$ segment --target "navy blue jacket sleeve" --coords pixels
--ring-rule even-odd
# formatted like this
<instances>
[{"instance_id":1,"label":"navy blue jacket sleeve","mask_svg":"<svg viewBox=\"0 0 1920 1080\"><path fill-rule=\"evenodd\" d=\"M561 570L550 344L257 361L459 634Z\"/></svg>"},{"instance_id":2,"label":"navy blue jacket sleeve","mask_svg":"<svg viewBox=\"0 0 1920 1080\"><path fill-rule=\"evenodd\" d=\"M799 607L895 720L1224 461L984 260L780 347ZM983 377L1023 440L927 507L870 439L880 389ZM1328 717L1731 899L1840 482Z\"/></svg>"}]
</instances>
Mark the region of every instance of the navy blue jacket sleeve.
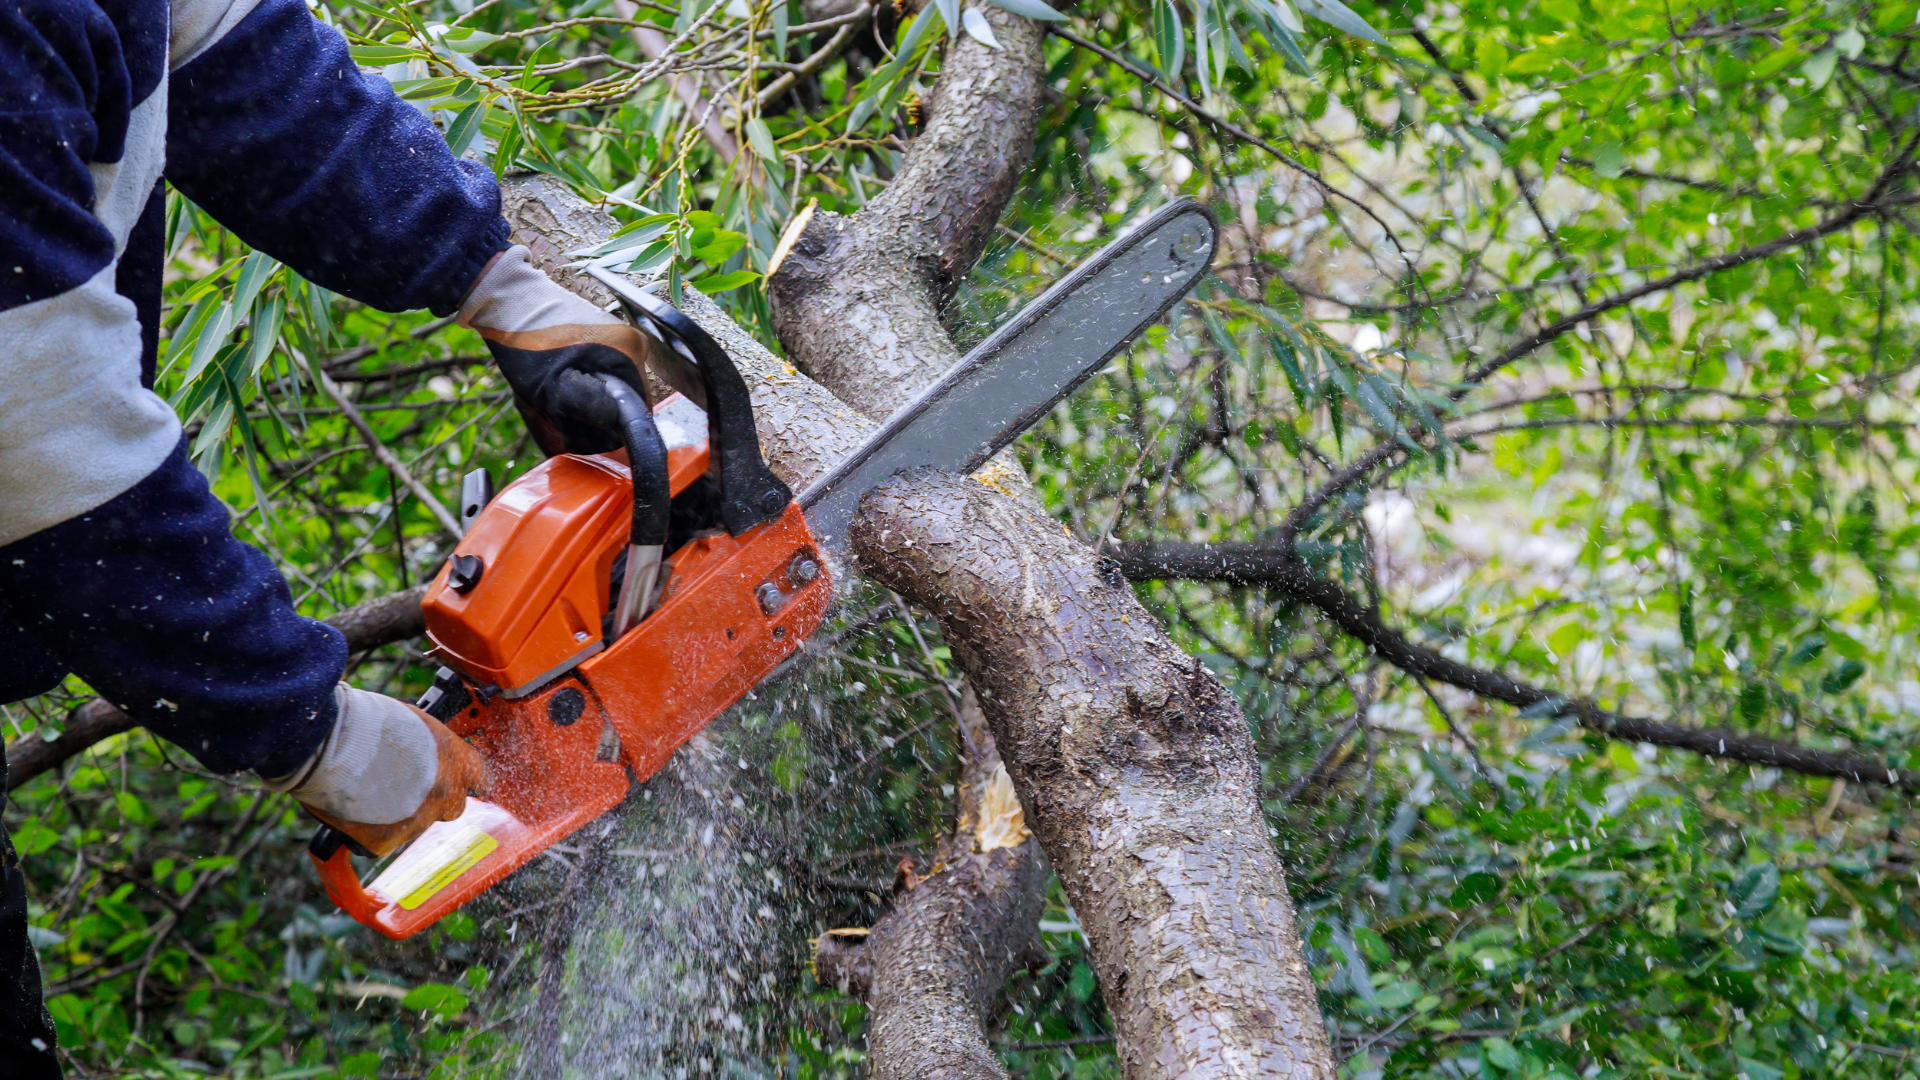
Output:
<instances>
[{"instance_id":1,"label":"navy blue jacket sleeve","mask_svg":"<svg viewBox=\"0 0 1920 1080\"><path fill-rule=\"evenodd\" d=\"M80 285L112 262L115 237L93 213L95 190L88 163L120 159L135 93L115 26L95 5L63 0L39 0L33 3L0 3L0 198L5 198L0 210L0 311L54 297Z\"/></svg>"},{"instance_id":2,"label":"navy blue jacket sleeve","mask_svg":"<svg viewBox=\"0 0 1920 1080\"><path fill-rule=\"evenodd\" d=\"M494 176L477 163L456 160L425 115L397 97L385 80L359 72L340 33L311 15L300 0L265 0L216 43L171 74L166 179L249 244L272 255L312 281L383 311L429 308L439 315L451 314L492 255L508 245Z\"/></svg>"},{"instance_id":3,"label":"navy blue jacket sleeve","mask_svg":"<svg viewBox=\"0 0 1920 1080\"><path fill-rule=\"evenodd\" d=\"M227 510L188 461L184 439L158 469L128 491L87 513L0 548L0 646L13 639L52 676L68 668L139 723L189 751L208 768L222 773L251 769L267 776L286 775L305 762L334 725L334 695L348 655L342 635L326 624L296 616L286 583L267 557L230 535Z\"/></svg>"}]
</instances>

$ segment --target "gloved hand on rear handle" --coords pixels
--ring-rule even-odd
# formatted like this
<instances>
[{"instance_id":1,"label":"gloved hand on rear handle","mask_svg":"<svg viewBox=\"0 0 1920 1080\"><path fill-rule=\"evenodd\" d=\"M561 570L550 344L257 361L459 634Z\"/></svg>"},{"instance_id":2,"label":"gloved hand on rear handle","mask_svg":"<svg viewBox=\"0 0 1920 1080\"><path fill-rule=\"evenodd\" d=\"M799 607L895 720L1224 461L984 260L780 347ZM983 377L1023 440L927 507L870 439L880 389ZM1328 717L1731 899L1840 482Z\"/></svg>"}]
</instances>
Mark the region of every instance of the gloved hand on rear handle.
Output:
<instances>
[{"instance_id":1,"label":"gloved hand on rear handle","mask_svg":"<svg viewBox=\"0 0 1920 1080\"><path fill-rule=\"evenodd\" d=\"M648 346L642 332L559 286L531 264L528 248L517 245L500 254L480 276L460 308L459 323L479 331L515 394L516 404L544 453L604 453L622 446L616 415L611 409L598 376L604 373L619 377L647 399L641 371Z\"/></svg>"},{"instance_id":2,"label":"gloved hand on rear handle","mask_svg":"<svg viewBox=\"0 0 1920 1080\"><path fill-rule=\"evenodd\" d=\"M306 764L288 776L262 779L273 790L289 793L322 821L346 834L375 855L384 855L411 841L436 821L454 820L462 813L468 793L485 795L491 780L481 755L438 721L410 704L342 684L336 689L337 718L332 732Z\"/></svg>"}]
</instances>

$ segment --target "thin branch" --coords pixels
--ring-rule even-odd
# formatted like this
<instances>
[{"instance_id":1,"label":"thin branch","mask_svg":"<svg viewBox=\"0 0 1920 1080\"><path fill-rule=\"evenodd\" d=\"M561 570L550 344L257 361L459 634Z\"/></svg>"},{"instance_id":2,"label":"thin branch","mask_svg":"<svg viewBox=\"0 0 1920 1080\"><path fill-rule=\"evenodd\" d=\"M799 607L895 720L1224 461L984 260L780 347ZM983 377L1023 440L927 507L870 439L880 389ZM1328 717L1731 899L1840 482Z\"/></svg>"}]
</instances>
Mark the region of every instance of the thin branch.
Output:
<instances>
[{"instance_id":1,"label":"thin branch","mask_svg":"<svg viewBox=\"0 0 1920 1080\"><path fill-rule=\"evenodd\" d=\"M387 448L336 382L322 370L317 373L322 390L339 405L344 415L365 441L377 460L394 474L409 491L419 498L439 523L450 539L457 541L463 533L458 521L428 488L417 479L398 458Z\"/></svg>"},{"instance_id":2,"label":"thin branch","mask_svg":"<svg viewBox=\"0 0 1920 1080\"><path fill-rule=\"evenodd\" d=\"M1524 710L1544 710L1555 716L1574 718L1586 729L1610 738L1682 749L1703 755L1799 773L1920 791L1920 773L1904 774L1864 754L1852 751L1824 751L1777 739L1629 716L1604 709L1590 700L1568 696L1505 675L1452 660L1436 650L1414 643L1334 582L1317 576L1292 550L1277 544L1142 542L1121 543L1111 554L1129 580L1198 580L1266 587L1319 610L1337 627L1367 647L1372 654L1415 676L1430 678Z\"/></svg>"},{"instance_id":3,"label":"thin branch","mask_svg":"<svg viewBox=\"0 0 1920 1080\"><path fill-rule=\"evenodd\" d=\"M842 52L851 41L861 25L861 21L849 21L840 26L832 38L819 49L759 91L756 97L758 108L764 108L779 98L801 79L809 76ZM863 8L864 13L870 17L875 8Z\"/></svg>"}]
</instances>

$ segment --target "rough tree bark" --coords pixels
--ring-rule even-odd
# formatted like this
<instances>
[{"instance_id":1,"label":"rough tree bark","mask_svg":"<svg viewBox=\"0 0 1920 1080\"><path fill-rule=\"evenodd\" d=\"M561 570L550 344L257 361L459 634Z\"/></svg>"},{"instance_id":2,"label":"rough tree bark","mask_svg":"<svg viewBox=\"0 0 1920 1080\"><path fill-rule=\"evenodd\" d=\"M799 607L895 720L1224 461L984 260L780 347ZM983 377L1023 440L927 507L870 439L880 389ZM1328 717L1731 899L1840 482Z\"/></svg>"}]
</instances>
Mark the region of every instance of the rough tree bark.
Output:
<instances>
[{"instance_id":1,"label":"rough tree bark","mask_svg":"<svg viewBox=\"0 0 1920 1080\"><path fill-rule=\"evenodd\" d=\"M1048 868L1032 836L984 851L986 833L1000 825L987 803L1001 762L973 693L962 701L963 741L971 745L959 785L963 805L953 832L943 839L933 872L921 879L903 864L890 910L865 936L831 933L821 936L815 955L816 978L865 999L869 1005L868 1072L876 1080L914 1080L1008 1076L985 1036L983 1022L1003 985L1019 966L1045 962L1036 931L1048 877Z\"/></svg>"},{"instance_id":2,"label":"rough tree bark","mask_svg":"<svg viewBox=\"0 0 1920 1080\"><path fill-rule=\"evenodd\" d=\"M948 368L960 355L939 318L940 309L981 255L1033 151L1043 72L1039 29L1028 20L981 5L1003 47L993 50L964 35L950 44L926 106L926 128L911 142L900 170L884 192L851 216L816 214L770 283L776 330L798 364L828 389L874 420L884 418ZM928 1077L1004 1080L1007 1074L987 1039L988 1014L1011 972L1038 949L1036 928L1049 871L1033 838L985 851L976 836L983 795L1000 764L991 734L980 718L971 690L965 696L960 811L927 879L905 872L893 906L865 938L825 934L817 947L816 965L823 978L844 984L869 1002L868 1062L873 1077L912 1080Z\"/></svg>"},{"instance_id":3,"label":"rough tree bark","mask_svg":"<svg viewBox=\"0 0 1920 1080\"><path fill-rule=\"evenodd\" d=\"M1280 863L1260 813L1253 741L1234 699L1199 662L1177 650L1137 600L1126 579L1044 516L977 483L936 473L894 480L867 497L851 531L852 548L868 573L936 614L957 663L975 685L1028 817L1081 920L1113 1022L1124 1076L1244 1076L1331 1079L1334 1066Z\"/></svg>"},{"instance_id":4,"label":"rough tree bark","mask_svg":"<svg viewBox=\"0 0 1920 1080\"><path fill-rule=\"evenodd\" d=\"M940 310L980 256L1033 151L1043 87L1042 33L1033 22L988 5L979 6L1003 48L995 51L963 34L948 46L938 81L925 102L925 129L913 140L900 170L886 190L850 217L828 212L816 214L768 285L776 332L798 366L868 415L885 416L889 399L905 400L950 367L959 356L940 320Z\"/></svg>"}]
</instances>

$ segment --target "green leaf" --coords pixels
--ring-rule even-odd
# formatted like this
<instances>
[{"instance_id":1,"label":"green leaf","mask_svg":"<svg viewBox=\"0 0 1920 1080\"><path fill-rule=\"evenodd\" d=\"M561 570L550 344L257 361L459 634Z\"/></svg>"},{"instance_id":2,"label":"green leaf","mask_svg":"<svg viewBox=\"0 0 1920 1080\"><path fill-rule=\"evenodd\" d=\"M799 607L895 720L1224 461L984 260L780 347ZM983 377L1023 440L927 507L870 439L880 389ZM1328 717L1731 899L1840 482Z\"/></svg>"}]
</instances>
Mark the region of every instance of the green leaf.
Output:
<instances>
[{"instance_id":1,"label":"green leaf","mask_svg":"<svg viewBox=\"0 0 1920 1080\"><path fill-rule=\"evenodd\" d=\"M949 40L955 39L960 29L959 0L935 0L936 8L946 26Z\"/></svg>"},{"instance_id":2,"label":"green leaf","mask_svg":"<svg viewBox=\"0 0 1920 1080\"><path fill-rule=\"evenodd\" d=\"M1355 927L1352 932L1354 942L1366 958L1376 964L1388 964L1393 960L1392 954L1384 939L1378 932L1366 927Z\"/></svg>"},{"instance_id":3,"label":"green leaf","mask_svg":"<svg viewBox=\"0 0 1920 1080\"><path fill-rule=\"evenodd\" d=\"M759 279L761 275L754 271L742 269L723 274L711 276L690 283L690 286L698 291L709 295L738 288Z\"/></svg>"},{"instance_id":4,"label":"green leaf","mask_svg":"<svg viewBox=\"0 0 1920 1080\"><path fill-rule=\"evenodd\" d=\"M487 33L472 27L457 27L440 35L441 42L453 51L463 54L472 54L501 39L499 35Z\"/></svg>"},{"instance_id":5,"label":"green leaf","mask_svg":"<svg viewBox=\"0 0 1920 1080\"><path fill-rule=\"evenodd\" d=\"M1305 30L1298 13L1294 8L1290 0L1271 0L1274 11L1274 16L1282 27L1295 34L1304 34Z\"/></svg>"},{"instance_id":6,"label":"green leaf","mask_svg":"<svg viewBox=\"0 0 1920 1080\"><path fill-rule=\"evenodd\" d=\"M1852 686L1866 671L1865 665L1857 660L1849 659L1844 661L1822 679L1820 685L1822 691L1829 694L1835 694L1843 692Z\"/></svg>"},{"instance_id":7,"label":"green leaf","mask_svg":"<svg viewBox=\"0 0 1920 1080\"><path fill-rule=\"evenodd\" d=\"M1789 656L1789 663L1798 666L1817 658L1826 648L1827 640L1824 634L1815 633L1802 640Z\"/></svg>"},{"instance_id":8,"label":"green leaf","mask_svg":"<svg viewBox=\"0 0 1920 1080\"><path fill-rule=\"evenodd\" d=\"M863 126L873 113L877 104L877 95L864 98L856 103L849 117L846 127L846 133L851 134Z\"/></svg>"},{"instance_id":9,"label":"green leaf","mask_svg":"<svg viewBox=\"0 0 1920 1080\"><path fill-rule=\"evenodd\" d=\"M357 64L372 67L382 67L424 55L416 49L393 45L358 45L351 48L350 53Z\"/></svg>"},{"instance_id":10,"label":"green leaf","mask_svg":"<svg viewBox=\"0 0 1920 1080\"><path fill-rule=\"evenodd\" d=\"M1389 43L1362 18L1339 0L1297 0L1300 12L1325 22L1350 35L1384 46Z\"/></svg>"},{"instance_id":11,"label":"green leaf","mask_svg":"<svg viewBox=\"0 0 1920 1080\"><path fill-rule=\"evenodd\" d=\"M1392 1010L1402 1009L1419 999L1424 991L1419 983L1403 979L1394 982L1376 991L1374 1004L1381 1009Z\"/></svg>"},{"instance_id":12,"label":"green leaf","mask_svg":"<svg viewBox=\"0 0 1920 1080\"><path fill-rule=\"evenodd\" d=\"M431 101L451 94L466 80L458 77L445 76L419 79L399 80L392 84L395 93L403 99L412 102Z\"/></svg>"},{"instance_id":13,"label":"green leaf","mask_svg":"<svg viewBox=\"0 0 1920 1080\"><path fill-rule=\"evenodd\" d=\"M1809 89L1816 91L1823 89L1831 78L1836 68L1839 52L1835 49L1829 48L1811 57L1802 64L1800 70L1807 80Z\"/></svg>"},{"instance_id":14,"label":"green leaf","mask_svg":"<svg viewBox=\"0 0 1920 1080\"><path fill-rule=\"evenodd\" d=\"M753 117L744 124L752 148L760 157L770 162L780 163L781 156L775 145L771 132L764 120L759 117Z\"/></svg>"},{"instance_id":15,"label":"green leaf","mask_svg":"<svg viewBox=\"0 0 1920 1080\"><path fill-rule=\"evenodd\" d=\"M992 49L998 50L1002 47L985 17L976 7L970 6L963 10L962 17L963 28L970 37Z\"/></svg>"},{"instance_id":16,"label":"green leaf","mask_svg":"<svg viewBox=\"0 0 1920 1080\"><path fill-rule=\"evenodd\" d=\"M430 1011L444 1019L454 1016L463 1010L468 1002L467 994L457 987L446 984L429 982L421 985L409 992L401 1001L401 1007L410 1010Z\"/></svg>"},{"instance_id":17,"label":"green leaf","mask_svg":"<svg viewBox=\"0 0 1920 1080\"><path fill-rule=\"evenodd\" d=\"M1464 877L1448 897L1448 907L1463 908L1482 903L1498 895L1504 885L1499 875L1480 870Z\"/></svg>"},{"instance_id":18,"label":"green leaf","mask_svg":"<svg viewBox=\"0 0 1920 1080\"><path fill-rule=\"evenodd\" d=\"M1780 875L1777 867L1770 861L1749 865L1735 881L1729 893L1729 898L1734 906L1736 916L1745 919L1757 918L1771 908L1778 895L1780 883Z\"/></svg>"},{"instance_id":19,"label":"green leaf","mask_svg":"<svg viewBox=\"0 0 1920 1080\"><path fill-rule=\"evenodd\" d=\"M1522 1060L1518 1051L1508 1039L1497 1037L1483 1039L1479 1045L1483 1059L1489 1064L1504 1070L1519 1070L1522 1066Z\"/></svg>"},{"instance_id":20,"label":"green leaf","mask_svg":"<svg viewBox=\"0 0 1920 1080\"><path fill-rule=\"evenodd\" d=\"M450 152L456 157L463 155L481 130L488 107L484 101L476 101L464 107L447 128L446 139Z\"/></svg>"},{"instance_id":21,"label":"green leaf","mask_svg":"<svg viewBox=\"0 0 1920 1080\"><path fill-rule=\"evenodd\" d=\"M1184 62L1185 32L1176 7L1170 0L1155 0L1152 12L1152 25L1160 74L1170 82L1177 80Z\"/></svg>"},{"instance_id":22,"label":"green leaf","mask_svg":"<svg viewBox=\"0 0 1920 1080\"><path fill-rule=\"evenodd\" d=\"M231 308L236 311L244 311L252 307L254 300L280 264L263 252L255 251L246 258L239 273Z\"/></svg>"},{"instance_id":23,"label":"green leaf","mask_svg":"<svg viewBox=\"0 0 1920 1080\"><path fill-rule=\"evenodd\" d=\"M1592 159L1595 172L1604 177L1611 179L1619 177L1626 167L1626 159L1620 144L1610 141L1601 144L1594 151Z\"/></svg>"},{"instance_id":24,"label":"green leaf","mask_svg":"<svg viewBox=\"0 0 1920 1080\"><path fill-rule=\"evenodd\" d=\"M990 0L998 7L1011 13L1032 19L1043 21L1066 21L1066 16L1038 0Z\"/></svg>"},{"instance_id":25,"label":"green leaf","mask_svg":"<svg viewBox=\"0 0 1920 1080\"><path fill-rule=\"evenodd\" d=\"M1786 1073L1779 1067L1745 1056L1735 1056L1740 1073L1748 1080L1784 1080Z\"/></svg>"}]
</instances>

